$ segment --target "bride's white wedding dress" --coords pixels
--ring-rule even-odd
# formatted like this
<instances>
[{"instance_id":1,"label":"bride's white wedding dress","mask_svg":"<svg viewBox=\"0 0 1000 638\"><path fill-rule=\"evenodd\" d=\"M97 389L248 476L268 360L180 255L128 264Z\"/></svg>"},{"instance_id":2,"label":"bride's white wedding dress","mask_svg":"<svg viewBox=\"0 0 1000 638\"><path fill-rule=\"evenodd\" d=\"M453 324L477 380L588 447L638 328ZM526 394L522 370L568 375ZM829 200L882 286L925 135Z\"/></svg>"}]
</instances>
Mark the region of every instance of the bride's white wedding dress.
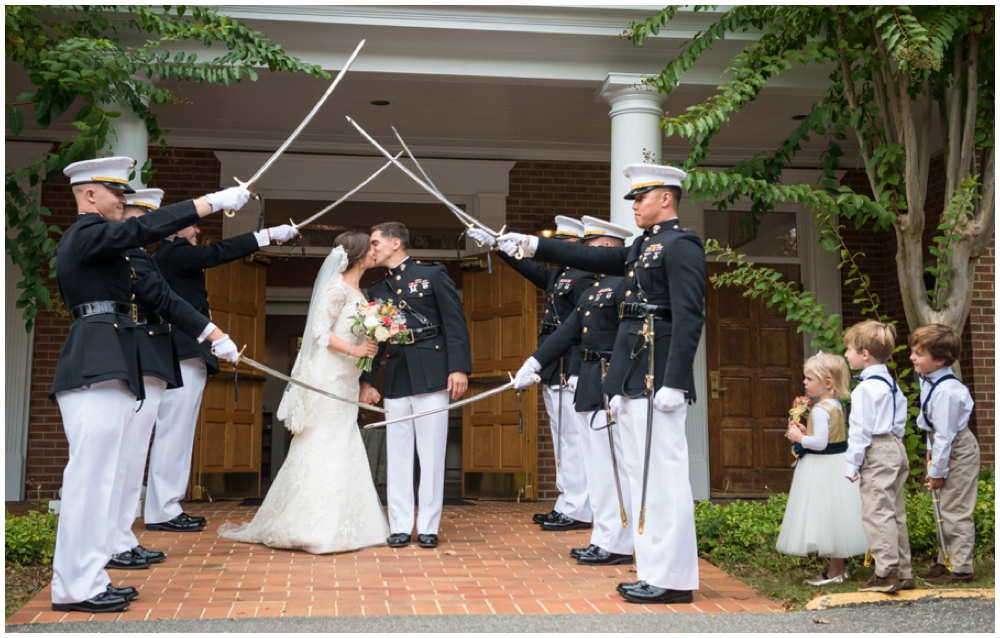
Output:
<instances>
[{"instance_id":1,"label":"bride's white wedding dress","mask_svg":"<svg viewBox=\"0 0 1000 638\"><path fill-rule=\"evenodd\" d=\"M315 554L348 551L386 543L389 530L371 475L367 456L357 425L357 407L290 384L276 414L294 435L284 464L252 521L241 525L226 523L218 529L219 535L239 542L260 543L271 547L303 550ZM367 302L362 293L343 281L340 275L347 258L332 254L334 273L320 288L321 280L317 281L303 342L292 376L346 398L358 398L360 371L355 367L356 359L326 348L327 336L331 332L352 345L363 341L351 333L358 301Z\"/></svg>"}]
</instances>

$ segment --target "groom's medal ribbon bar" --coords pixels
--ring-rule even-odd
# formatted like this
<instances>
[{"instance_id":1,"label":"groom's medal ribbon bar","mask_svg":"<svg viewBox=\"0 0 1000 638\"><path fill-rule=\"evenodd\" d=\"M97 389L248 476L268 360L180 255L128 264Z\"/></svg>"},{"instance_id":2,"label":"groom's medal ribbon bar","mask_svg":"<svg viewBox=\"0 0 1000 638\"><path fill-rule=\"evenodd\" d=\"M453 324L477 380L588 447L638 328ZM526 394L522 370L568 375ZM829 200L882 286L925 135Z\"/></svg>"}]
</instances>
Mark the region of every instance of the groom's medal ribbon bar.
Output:
<instances>
[{"instance_id":1,"label":"groom's medal ribbon bar","mask_svg":"<svg viewBox=\"0 0 1000 638\"><path fill-rule=\"evenodd\" d=\"M293 378L240 354L240 361L264 373L311 391L315 392L332 399L354 405L364 409L382 413L388 413L385 409L358 401L342 397Z\"/></svg>"},{"instance_id":2,"label":"groom's medal ribbon bar","mask_svg":"<svg viewBox=\"0 0 1000 638\"><path fill-rule=\"evenodd\" d=\"M420 413L373 423L364 425L364 429L368 429L385 426L391 424L418 419L427 416L467 405L489 397L515 387L515 382L512 377L510 382L474 396L470 398L454 402L442 407L430 410ZM539 383L540 379L535 375L535 384Z\"/></svg>"}]
</instances>

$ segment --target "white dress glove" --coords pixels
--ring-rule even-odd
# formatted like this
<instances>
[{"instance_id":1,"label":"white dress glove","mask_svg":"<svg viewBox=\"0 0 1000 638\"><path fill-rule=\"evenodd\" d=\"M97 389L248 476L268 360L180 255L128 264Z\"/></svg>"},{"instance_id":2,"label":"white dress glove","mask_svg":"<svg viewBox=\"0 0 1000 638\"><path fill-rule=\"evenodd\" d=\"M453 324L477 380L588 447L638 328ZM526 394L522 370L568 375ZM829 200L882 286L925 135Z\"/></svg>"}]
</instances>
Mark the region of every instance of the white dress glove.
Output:
<instances>
[{"instance_id":1,"label":"white dress glove","mask_svg":"<svg viewBox=\"0 0 1000 638\"><path fill-rule=\"evenodd\" d=\"M671 388L663 387L658 390L654 396L653 403L655 408L661 412L668 413L676 410L682 407L686 402L686 396L684 392Z\"/></svg>"},{"instance_id":2,"label":"white dress glove","mask_svg":"<svg viewBox=\"0 0 1000 638\"><path fill-rule=\"evenodd\" d=\"M609 408L611 415L612 421L618 421L619 412L621 401L621 395L616 395L610 399L609 404Z\"/></svg>"},{"instance_id":3,"label":"white dress glove","mask_svg":"<svg viewBox=\"0 0 1000 638\"><path fill-rule=\"evenodd\" d=\"M523 251L523 256L529 258L533 257L537 249L538 243L538 237L516 233L507 233L497 238L497 248L509 256L516 257L519 248Z\"/></svg>"},{"instance_id":4,"label":"white dress glove","mask_svg":"<svg viewBox=\"0 0 1000 638\"><path fill-rule=\"evenodd\" d=\"M294 227L290 225L281 225L267 229L272 242L283 242L293 240L300 232Z\"/></svg>"},{"instance_id":5,"label":"white dress glove","mask_svg":"<svg viewBox=\"0 0 1000 638\"><path fill-rule=\"evenodd\" d=\"M231 210L236 211L240 209L249 201L251 194L249 190L244 186L234 186L221 191L206 195L206 199L212 208L213 212L217 212L221 210Z\"/></svg>"},{"instance_id":6,"label":"white dress glove","mask_svg":"<svg viewBox=\"0 0 1000 638\"><path fill-rule=\"evenodd\" d=\"M514 381L514 387L518 390L522 390L530 387L541 381L536 372L541 371L541 365L535 358L529 357L524 363L515 376Z\"/></svg>"},{"instance_id":7,"label":"white dress glove","mask_svg":"<svg viewBox=\"0 0 1000 638\"><path fill-rule=\"evenodd\" d=\"M228 362L235 366L239 360L239 352L236 345L228 335L224 335L222 338L212 342L212 351L218 358Z\"/></svg>"},{"instance_id":8,"label":"white dress glove","mask_svg":"<svg viewBox=\"0 0 1000 638\"><path fill-rule=\"evenodd\" d=\"M472 228L467 231L467 236L478 245L492 248L496 245L496 241L494 237L485 231L477 228Z\"/></svg>"},{"instance_id":9,"label":"white dress glove","mask_svg":"<svg viewBox=\"0 0 1000 638\"><path fill-rule=\"evenodd\" d=\"M566 387L567 391L575 393L577 386L578 380L578 376L574 375L569 377L567 381Z\"/></svg>"}]
</instances>

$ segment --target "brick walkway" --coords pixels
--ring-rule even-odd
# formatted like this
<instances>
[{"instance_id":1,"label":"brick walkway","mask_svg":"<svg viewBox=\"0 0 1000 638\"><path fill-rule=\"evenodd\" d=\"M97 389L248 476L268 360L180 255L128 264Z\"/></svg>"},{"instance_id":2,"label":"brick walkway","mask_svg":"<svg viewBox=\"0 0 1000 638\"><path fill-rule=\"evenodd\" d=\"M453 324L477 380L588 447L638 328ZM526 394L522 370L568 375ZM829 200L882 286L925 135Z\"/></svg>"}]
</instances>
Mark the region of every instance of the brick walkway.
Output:
<instances>
[{"instance_id":1,"label":"brick walkway","mask_svg":"<svg viewBox=\"0 0 1000 638\"><path fill-rule=\"evenodd\" d=\"M701 586L692 605L636 605L625 602L614 590L618 582L635 580L634 566L584 567L567 556L570 548L588 546L590 531L544 532L530 522L530 514L547 510L546 503L479 502L471 506L445 506L441 524L441 544L437 549L380 547L343 554L321 556L237 543L218 537L214 532L222 522L245 522L258 510L254 507L241 507L235 502L188 504L187 512L209 518L208 530L199 534L141 531L140 544L168 553L167 561L146 570L110 572L116 586L134 585L141 594L117 620L191 619L314 616L513 614L701 613L778 611L782 608L703 560L700 564ZM49 587L44 589L8 620L7 624L113 620L115 615L51 612Z\"/></svg>"}]
</instances>

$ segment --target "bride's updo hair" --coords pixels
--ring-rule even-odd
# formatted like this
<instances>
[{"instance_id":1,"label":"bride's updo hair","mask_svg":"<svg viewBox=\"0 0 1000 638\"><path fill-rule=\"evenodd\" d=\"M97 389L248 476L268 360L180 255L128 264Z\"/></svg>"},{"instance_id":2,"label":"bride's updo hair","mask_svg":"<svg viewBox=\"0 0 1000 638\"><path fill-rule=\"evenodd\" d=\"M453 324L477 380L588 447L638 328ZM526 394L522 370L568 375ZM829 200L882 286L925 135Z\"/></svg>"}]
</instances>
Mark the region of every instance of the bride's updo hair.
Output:
<instances>
[{"instance_id":1,"label":"bride's updo hair","mask_svg":"<svg viewBox=\"0 0 1000 638\"><path fill-rule=\"evenodd\" d=\"M370 238L368 234L360 231L348 231L338 235L333 245L343 247L348 259L346 269L350 269L360 260L366 256L370 248Z\"/></svg>"}]
</instances>

